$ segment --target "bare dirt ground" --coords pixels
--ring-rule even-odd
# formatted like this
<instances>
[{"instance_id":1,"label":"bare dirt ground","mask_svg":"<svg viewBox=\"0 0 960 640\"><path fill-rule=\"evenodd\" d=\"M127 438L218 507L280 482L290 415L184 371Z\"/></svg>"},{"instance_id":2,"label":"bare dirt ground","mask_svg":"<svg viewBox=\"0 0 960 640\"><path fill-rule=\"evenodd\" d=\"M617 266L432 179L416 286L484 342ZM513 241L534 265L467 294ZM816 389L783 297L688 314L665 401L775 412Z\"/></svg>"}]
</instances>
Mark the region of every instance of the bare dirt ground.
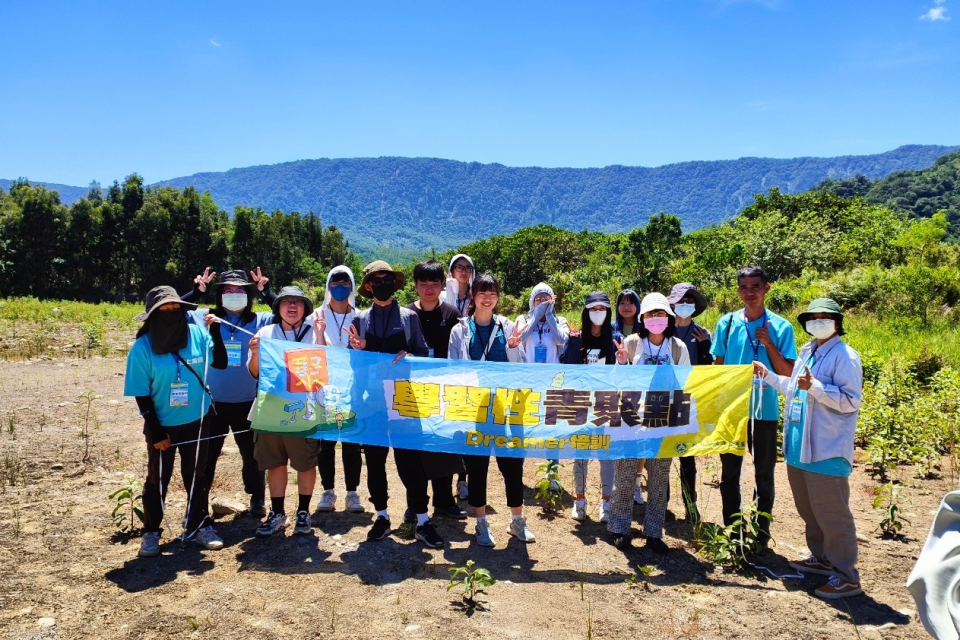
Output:
<instances>
[{"instance_id":1,"label":"bare dirt ground","mask_svg":"<svg viewBox=\"0 0 960 640\"><path fill-rule=\"evenodd\" d=\"M108 495L130 478L143 479L145 454L135 402L122 396L124 359L0 361L0 453L4 483L0 495L0 634L6 638L487 638L781 638L802 639L926 637L904 583L920 549L941 496L956 483L948 478L917 481L904 469L905 542L879 539L876 529L883 515L871 507L876 483L858 464L852 478L852 502L862 538L860 566L866 596L826 603L811 595L823 578L781 579L759 570L729 572L696 555L675 486L671 511L679 517L666 525L670 553L662 558L640 548L624 553L612 548L594 513L600 490L596 464L591 465L590 520L578 525L567 513L547 518L527 489L527 514L538 541L526 546L505 534L508 517L498 473L492 464L490 492L497 548L481 548L472 543L472 523L437 521L448 546L435 551L396 535L379 542L365 542L371 514L314 514L316 536L253 538L257 520L247 515L230 516L216 525L227 546L218 552L172 542L186 499L181 487L171 493L161 557L137 559L139 540L116 535ZM803 534L781 463L774 528L777 546L756 561L777 574L792 573L786 562L804 554ZM448 569L470 559L491 570L498 582L488 590L486 610L466 610L455 591L447 592ZM247 501L241 489L238 455L230 439L211 495ZM718 463L700 459L701 508L707 520L719 521ZM83 461L86 441L79 436L86 409L77 397L89 389L102 396L92 404L88 461ZM402 484L393 474L392 522L401 522L404 505ZM649 588L626 581L644 565L655 565ZM533 485L536 460L527 462L526 485ZM745 494L751 491L752 466L745 464ZM291 484L288 505L296 492Z\"/></svg>"}]
</instances>

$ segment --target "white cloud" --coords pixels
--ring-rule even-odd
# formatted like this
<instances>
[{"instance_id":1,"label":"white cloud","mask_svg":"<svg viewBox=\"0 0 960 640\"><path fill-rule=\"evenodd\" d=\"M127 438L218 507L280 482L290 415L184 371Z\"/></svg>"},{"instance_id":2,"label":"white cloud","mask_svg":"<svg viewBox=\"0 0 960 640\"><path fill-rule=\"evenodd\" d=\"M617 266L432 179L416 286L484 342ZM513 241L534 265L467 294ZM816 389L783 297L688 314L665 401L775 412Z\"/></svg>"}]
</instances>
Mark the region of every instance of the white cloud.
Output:
<instances>
[{"instance_id":1,"label":"white cloud","mask_svg":"<svg viewBox=\"0 0 960 640\"><path fill-rule=\"evenodd\" d=\"M220 42L218 42L215 38L211 38L209 41L212 46L216 47L220 47L222 46Z\"/></svg>"},{"instance_id":2,"label":"white cloud","mask_svg":"<svg viewBox=\"0 0 960 640\"><path fill-rule=\"evenodd\" d=\"M938 6L928 10L928 11L920 16L920 20L937 21L945 21L950 19L946 14L947 8L943 6ZM938 4L943 4L943 2L939 2Z\"/></svg>"}]
</instances>

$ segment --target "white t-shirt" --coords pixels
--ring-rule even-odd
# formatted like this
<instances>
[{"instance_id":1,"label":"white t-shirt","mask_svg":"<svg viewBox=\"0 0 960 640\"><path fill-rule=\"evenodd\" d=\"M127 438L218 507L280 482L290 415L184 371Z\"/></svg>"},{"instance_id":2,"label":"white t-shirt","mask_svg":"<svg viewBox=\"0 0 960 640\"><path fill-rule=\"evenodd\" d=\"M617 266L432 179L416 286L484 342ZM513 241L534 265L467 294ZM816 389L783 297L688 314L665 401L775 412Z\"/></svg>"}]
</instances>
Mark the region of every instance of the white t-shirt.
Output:
<instances>
[{"instance_id":1,"label":"white t-shirt","mask_svg":"<svg viewBox=\"0 0 960 640\"><path fill-rule=\"evenodd\" d=\"M671 340L667 338L658 346L652 344L645 337L642 341L642 351L637 354L634 364L647 365L669 365L673 364L671 349Z\"/></svg>"},{"instance_id":2,"label":"white t-shirt","mask_svg":"<svg viewBox=\"0 0 960 640\"><path fill-rule=\"evenodd\" d=\"M586 364L595 365L605 365L606 363L605 355L601 355L602 350L598 348L593 349L586 349Z\"/></svg>"},{"instance_id":3,"label":"white t-shirt","mask_svg":"<svg viewBox=\"0 0 960 640\"><path fill-rule=\"evenodd\" d=\"M349 329L356 314L353 309L349 310L346 314L340 314L335 312L326 305L324 308L324 318L326 325L326 336L328 340L328 346L342 348L349 348L350 335L342 329Z\"/></svg>"}]
</instances>

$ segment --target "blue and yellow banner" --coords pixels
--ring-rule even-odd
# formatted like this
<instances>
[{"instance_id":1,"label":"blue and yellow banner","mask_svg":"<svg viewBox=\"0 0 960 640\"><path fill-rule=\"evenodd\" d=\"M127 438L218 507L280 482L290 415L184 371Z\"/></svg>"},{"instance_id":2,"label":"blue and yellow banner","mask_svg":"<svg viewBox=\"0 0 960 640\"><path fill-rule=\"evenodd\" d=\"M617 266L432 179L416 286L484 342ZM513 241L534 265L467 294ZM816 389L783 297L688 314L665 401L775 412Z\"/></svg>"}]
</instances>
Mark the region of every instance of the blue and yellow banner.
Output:
<instances>
[{"instance_id":1,"label":"blue and yellow banner","mask_svg":"<svg viewBox=\"0 0 960 640\"><path fill-rule=\"evenodd\" d=\"M752 371L751 366L588 366L479 362L407 357L393 365L394 356L265 339L260 342L260 379L252 427L258 431L438 452L544 458L643 458L744 452Z\"/></svg>"}]
</instances>

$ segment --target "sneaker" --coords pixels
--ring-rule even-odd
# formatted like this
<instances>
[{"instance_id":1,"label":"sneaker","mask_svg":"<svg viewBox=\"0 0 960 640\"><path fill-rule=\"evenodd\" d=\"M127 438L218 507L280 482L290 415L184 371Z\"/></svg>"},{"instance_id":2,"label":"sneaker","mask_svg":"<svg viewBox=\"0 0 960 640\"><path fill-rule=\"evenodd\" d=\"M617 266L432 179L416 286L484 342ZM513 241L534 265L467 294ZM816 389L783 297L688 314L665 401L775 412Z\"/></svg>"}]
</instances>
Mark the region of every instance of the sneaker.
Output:
<instances>
[{"instance_id":1,"label":"sneaker","mask_svg":"<svg viewBox=\"0 0 960 640\"><path fill-rule=\"evenodd\" d=\"M583 522L586 518L586 510L587 504L585 499L576 499L573 506L571 514L572 519Z\"/></svg>"},{"instance_id":2,"label":"sneaker","mask_svg":"<svg viewBox=\"0 0 960 640\"><path fill-rule=\"evenodd\" d=\"M463 520L467 518L467 511L454 504L453 505L434 507L434 515L457 520Z\"/></svg>"},{"instance_id":3,"label":"sneaker","mask_svg":"<svg viewBox=\"0 0 960 640\"><path fill-rule=\"evenodd\" d=\"M161 532L157 531L158 532L147 532L143 534L140 549L138 553L139 557L151 557L159 555L160 551L159 546Z\"/></svg>"},{"instance_id":4,"label":"sneaker","mask_svg":"<svg viewBox=\"0 0 960 640\"><path fill-rule=\"evenodd\" d=\"M827 562L822 562L812 555L806 559L789 562L789 566L799 571L806 573L810 573L828 576L834 576L834 570L831 564Z\"/></svg>"},{"instance_id":5,"label":"sneaker","mask_svg":"<svg viewBox=\"0 0 960 640\"><path fill-rule=\"evenodd\" d=\"M524 543L535 542L535 536L527 525L526 517L521 517L517 518L512 518L509 526L508 527L508 533Z\"/></svg>"},{"instance_id":6,"label":"sneaker","mask_svg":"<svg viewBox=\"0 0 960 640\"><path fill-rule=\"evenodd\" d=\"M330 512L335 510L336 495L335 490L331 489L329 490L324 490L318 503L317 510L321 512Z\"/></svg>"},{"instance_id":7,"label":"sneaker","mask_svg":"<svg viewBox=\"0 0 960 640\"><path fill-rule=\"evenodd\" d=\"M636 484L634 488L634 495L633 499L635 504L640 505L645 504L642 488L639 484Z\"/></svg>"},{"instance_id":8,"label":"sneaker","mask_svg":"<svg viewBox=\"0 0 960 640\"><path fill-rule=\"evenodd\" d=\"M646 540L644 547L653 551L658 554L662 555L668 553L670 549L666 543L660 538L649 537Z\"/></svg>"},{"instance_id":9,"label":"sneaker","mask_svg":"<svg viewBox=\"0 0 960 640\"><path fill-rule=\"evenodd\" d=\"M602 523L608 523L610 518L611 510L611 504L609 499L602 499L600 503L599 514L599 521Z\"/></svg>"},{"instance_id":10,"label":"sneaker","mask_svg":"<svg viewBox=\"0 0 960 640\"><path fill-rule=\"evenodd\" d=\"M382 516L378 516L368 532L367 537L367 541L374 541L381 540L391 533L391 529L390 520Z\"/></svg>"},{"instance_id":11,"label":"sneaker","mask_svg":"<svg viewBox=\"0 0 960 640\"><path fill-rule=\"evenodd\" d=\"M360 497L356 491L348 491L345 500L345 507L348 512L353 513L361 513L365 512L365 508L361 501Z\"/></svg>"},{"instance_id":12,"label":"sneaker","mask_svg":"<svg viewBox=\"0 0 960 640\"><path fill-rule=\"evenodd\" d=\"M632 547L632 538L630 534L612 534L611 541L613 545L619 550L625 550Z\"/></svg>"},{"instance_id":13,"label":"sneaker","mask_svg":"<svg viewBox=\"0 0 960 640\"><path fill-rule=\"evenodd\" d=\"M863 591L859 582L851 582L845 581L834 575L830 577L827 584L815 590L814 594L821 598L830 599L840 599L860 595Z\"/></svg>"},{"instance_id":14,"label":"sneaker","mask_svg":"<svg viewBox=\"0 0 960 640\"><path fill-rule=\"evenodd\" d=\"M301 510L297 512L296 516L295 525L293 532L294 535L309 535L313 533L313 528L311 522L309 512Z\"/></svg>"},{"instance_id":15,"label":"sneaker","mask_svg":"<svg viewBox=\"0 0 960 640\"><path fill-rule=\"evenodd\" d=\"M478 521L475 528L475 536L478 545L488 547L495 547L495 541L490 530L489 523L485 521L482 522Z\"/></svg>"},{"instance_id":16,"label":"sneaker","mask_svg":"<svg viewBox=\"0 0 960 640\"><path fill-rule=\"evenodd\" d=\"M224 544L222 540L218 535L212 526L207 526L200 529L197 534L197 542L203 547L208 550L218 550L223 548Z\"/></svg>"},{"instance_id":17,"label":"sneaker","mask_svg":"<svg viewBox=\"0 0 960 640\"><path fill-rule=\"evenodd\" d=\"M263 497L257 497L251 496L249 510L250 514L256 517L263 517L267 515L267 512L264 499Z\"/></svg>"},{"instance_id":18,"label":"sneaker","mask_svg":"<svg viewBox=\"0 0 960 640\"><path fill-rule=\"evenodd\" d=\"M443 548L445 542L437 532L433 524L429 520L422 525L416 527L415 538L423 542L428 548L437 549Z\"/></svg>"},{"instance_id":19,"label":"sneaker","mask_svg":"<svg viewBox=\"0 0 960 640\"><path fill-rule=\"evenodd\" d=\"M467 500L469 495L468 490L468 486L466 482L461 480L457 482L456 488L456 492L459 499L464 501Z\"/></svg>"},{"instance_id":20,"label":"sneaker","mask_svg":"<svg viewBox=\"0 0 960 640\"><path fill-rule=\"evenodd\" d=\"M260 537L268 537L286 528L290 522L285 514L277 514L271 511L261 525L256 529L256 535Z\"/></svg>"}]
</instances>

